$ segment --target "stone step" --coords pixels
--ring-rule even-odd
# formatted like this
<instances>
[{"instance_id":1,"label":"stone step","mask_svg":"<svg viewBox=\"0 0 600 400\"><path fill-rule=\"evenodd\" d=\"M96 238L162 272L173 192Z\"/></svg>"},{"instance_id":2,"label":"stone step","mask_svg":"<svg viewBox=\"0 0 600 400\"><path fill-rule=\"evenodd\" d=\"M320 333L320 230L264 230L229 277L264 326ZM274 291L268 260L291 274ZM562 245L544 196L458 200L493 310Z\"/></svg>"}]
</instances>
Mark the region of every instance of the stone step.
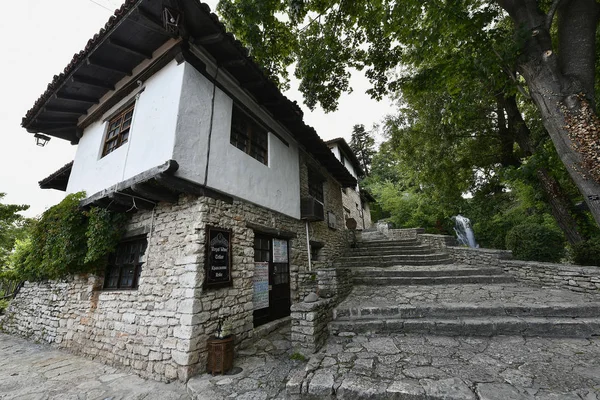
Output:
<instances>
[{"instance_id":1,"label":"stone step","mask_svg":"<svg viewBox=\"0 0 600 400\"><path fill-rule=\"evenodd\" d=\"M352 268L353 267L386 267L404 265L422 265L426 266L431 265L452 264L453 262L449 255L441 253L433 253L433 254L399 256L391 256L369 257L365 256L357 257L343 257L338 259L334 264L335 266Z\"/></svg>"},{"instance_id":2,"label":"stone step","mask_svg":"<svg viewBox=\"0 0 600 400\"><path fill-rule=\"evenodd\" d=\"M437 276L433 277L425 276L414 277L392 276L368 276L353 277L353 283L372 286L391 285L399 286L412 285L434 285L457 284L487 284L510 283L515 281L514 277L507 275L471 275L467 276Z\"/></svg>"},{"instance_id":3,"label":"stone step","mask_svg":"<svg viewBox=\"0 0 600 400\"><path fill-rule=\"evenodd\" d=\"M537 304L474 303L449 303L442 305L437 304L409 305L359 305L351 306L343 303L334 309L333 315L334 321L347 321L381 319L400 319L404 320L440 318L444 319L494 317L518 317L522 318L531 317L576 318L585 318L596 317L600 315L600 303L558 303L541 305Z\"/></svg>"},{"instance_id":4,"label":"stone step","mask_svg":"<svg viewBox=\"0 0 600 400\"><path fill-rule=\"evenodd\" d=\"M385 240L361 241L358 242L358 247L368 248L385 247L392 247L413 246L417 246L422 244L416 239L406 239L402 240Z\"/></svg>"},{"instance_id":5,"label":"stone step","mask_svg":"<svg viewBox=\"0 0 600 400\"><path fill-rule=\"evenodd\" d=\"M384 247L378 248L359 248L351 249L348 253L349 256L371 256L394 255L417 254L427 254L435 252L431 247L427 246L405 246L407 247L395 248L397 247L385 248Z\"/></svg>"},{"instance_id":6,"label":"stone step","mask_svg":"<svg viewBox=\"0 0 600 400\"><path fill-rule=\"evenodd\" d=\"M531 317L523 318L507 316L498 316L496 317L461 318L448 319L436 318L408 319L368 319L351 321L347 320L333 321L329 323L329 330L332 335L343 335L348 332L356 333L412 333L451 336L484 336L507 335L555 337L587 338L600 335L600 318L596 317L584 318L544 317Z\"/></svg>"},{"instance_id":7,"label":"stone step","mask_svg":"<svg viewBox=\"0 0 600 400\"><path fill-rule=\"evenodd\" d=\"M346 263L359 262L369 261L374 263L391 261L391 262L416 261L420 260L439 259L444 259L449 258L449 255L445 253L435 253L431 252L426 254L398 254L390 255L368 256L344 256L339 258L338 261Z\"/></svg>"},{"instance_id":8,"label":"stone step","mask_svg":"<svg viewBox=\"0 0 600 400\"><path fill-rule=\"evenodd\" d=\"M503 275L502 269L490 267L474 267L462 265L449 264L447 265L429 266L403 267L373 268L367 268L355 269L353 272L353 278L388 277L439 277L462 276Z\"/></svg>"}]
</instances>

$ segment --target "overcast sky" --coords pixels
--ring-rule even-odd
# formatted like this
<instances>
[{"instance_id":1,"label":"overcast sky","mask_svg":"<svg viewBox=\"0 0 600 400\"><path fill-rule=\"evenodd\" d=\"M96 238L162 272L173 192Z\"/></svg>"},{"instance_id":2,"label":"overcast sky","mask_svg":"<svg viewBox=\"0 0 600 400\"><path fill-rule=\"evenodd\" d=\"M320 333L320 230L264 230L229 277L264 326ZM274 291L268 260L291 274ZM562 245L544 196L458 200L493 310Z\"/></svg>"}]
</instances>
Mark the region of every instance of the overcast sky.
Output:
<instances>
[{"instance_id":1,"label":"overcast sky","mask_svg":"<svg viewBox=\"0 0 600 400\"><path fill-rule=\"evenodd\" d=\"M54 138L43 148L35 145L34 137L20 126L21 119L43 92L54 76L60 73L70 61L74 53L83 49L90 38L98 32L122 1L116 0L20 0L3 4L5 13L0 29L0 45L3 50L1 71L3 92L0 101L0 192L6 192L4 203L28 204L32 207L24 215L33 216L41 214L44 210L60 201L64 196L64 192L39 189L38 182L73 159L77 148L66 141ZM350 139L353 124L362 124L369 127L394 110L389 101L379 103L372 100L364 93L369 87L368 81L357 73L352 80L353 93L341 98L338 112L326 114L321 110L310 112L303 104L296 82L292 82L292 89L284 94L301 104L305 112L305 122L314 127L324 140L339 137ZM214 11L217 0L206 1Z\"/></svg>"}]
</instances>

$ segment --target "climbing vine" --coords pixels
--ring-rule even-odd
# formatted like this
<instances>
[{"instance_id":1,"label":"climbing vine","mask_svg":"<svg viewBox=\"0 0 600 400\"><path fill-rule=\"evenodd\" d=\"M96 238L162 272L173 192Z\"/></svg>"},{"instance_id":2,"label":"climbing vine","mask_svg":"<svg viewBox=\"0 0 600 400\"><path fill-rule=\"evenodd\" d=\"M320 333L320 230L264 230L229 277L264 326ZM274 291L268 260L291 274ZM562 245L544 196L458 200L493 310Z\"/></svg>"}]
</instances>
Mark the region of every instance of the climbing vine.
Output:
<instances>
[{"instance_id":1,"label":"climbing vine","mask_svg":"<svg viewBox=\"0 0 600 400\"><path fill-rule=\"evenodd\" d=\"M85 196L84 192L67 195L63 201L47 210L34 224L29 238L18 244L11 258L11 262L14 272L23 280L37 281L49 279L56 279L79 273L93 273L103 266L107 255L115 249L123 232L128 218L126 214L112 212L104 209L96 208L85 211L80 208L79 203Z\"/></svg>"}]
</instances>

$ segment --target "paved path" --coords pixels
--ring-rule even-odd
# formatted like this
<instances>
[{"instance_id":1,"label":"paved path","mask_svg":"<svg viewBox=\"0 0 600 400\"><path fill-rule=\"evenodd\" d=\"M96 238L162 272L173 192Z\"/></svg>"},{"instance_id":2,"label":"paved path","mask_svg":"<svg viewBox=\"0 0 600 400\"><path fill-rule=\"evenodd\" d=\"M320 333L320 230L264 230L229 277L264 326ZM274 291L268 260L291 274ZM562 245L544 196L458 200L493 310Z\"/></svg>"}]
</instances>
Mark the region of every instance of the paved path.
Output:
<instances>
[{"instance_id":1,"label":"paved path","mask_svg":"<svg viewBox=\"0 0 600 400\"><path fill-rule=\"evenodd\" d=\"M296 370L303 371L306 363L298 360L293 360L290 339L290 325L288 324L251 346L240 351L234 363L237 370L242 371L234 375L216 376L205 374L192 378L188 383L188 387L195 400L221 400L225 399L248 400L287 399L285 389L289 376Z\"/></svg>"},{"instance_id":2,"label":"paved path","mask_svg":"<svg viewBox=\"0 0 600 400\"><path fill-rule=\"evenodd\" d=\"M396 334L386 335L331 337L326 347L310 359L305 370L306 378L289 382L288 387L291 393L310 395L316 398L325 398L335 392L338 399L387 398L446 400L596 400L600 399L600 338L587 339L527 338L515 336L500 336L488 338L456 337Z\"/></svg>"},{"instance_id":3,"label":"paved path","mask_svg":"<svg viewBox=\"0 0 600 400\"><path fill-rule=\"evenodd\" d=\"M0 333L0 400L89 400L93 399L110 400L132 399L137 400L175 400L192 399L187 393L185 385L178 383L167 384L143 379L132 373L125 372L88 359L70 354L64 351L54 349L47 345L41 345L16 337Z\"/></svg>"}]
</instances>

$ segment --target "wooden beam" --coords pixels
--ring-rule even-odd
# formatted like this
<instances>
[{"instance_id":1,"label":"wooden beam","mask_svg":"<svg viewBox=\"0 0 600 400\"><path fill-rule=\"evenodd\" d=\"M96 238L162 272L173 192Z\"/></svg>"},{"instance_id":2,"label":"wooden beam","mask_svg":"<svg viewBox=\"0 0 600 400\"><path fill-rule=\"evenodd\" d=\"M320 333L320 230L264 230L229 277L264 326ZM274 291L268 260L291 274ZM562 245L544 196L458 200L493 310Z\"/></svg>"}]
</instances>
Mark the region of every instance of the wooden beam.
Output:
<instances>
[{"instance_id":1,"label":"wooden beam","mask_svg":"<svg viewBox=\"0 0 600 400\"><path fill-rule=\"evenodd\" d=\"M42 109L46 112L77 115L87 115L87 110L75 109L52 107L47 106Z\"/></svg>"},{"instance_id":2,"label":"wooden beam","mask_svg":"<svg viewBox=\"0 0 600 400\"><path fill-rule=\"evenodd\" d=\"M74 76L71 78L72 82L86 85L109 90L114 90L115 86L109 83L95 79L79 76Z\"/></svg>"},{"instance_id":3,"label":"wooden beam","mask_svg":"<svg viewBox=\"0 0 600 400\"><path fill-rule=\"evenodd\" d=\"M54 118L50 117L45 117L47 118L37 118L34 120L36 124L43 125L60 125L77 124L78 120L77 118L59 117Z\"/></svg>"},{"instance_id":4,"label":"wooden beam","mask_svg":"<svg viewBox=\"0 0 600 400\"><path fill-rule=\"evenodd\" d=\"M221 42L225 37L222 33L217 33L194 38L193 37L193 42L194 44L205 45L213 44Z\"/></svg>"},{"instance_id":5,"label":"wooden beam","mask_svg":"<svg viewBox=\"0 0 600 400\"><path fill-rule=\"evenodd\" d=\"M240 82L240 86L247 89L252 89L264 87L265 85L264 81L260 80L256 80L258 81L254 81Z\"/></svg>"},{"instance_id":6,"label":"wooden beam","mask_svg":"<svg viewBox=\"0 0 600 400\"><path fill-rule=\"evenodd\" d=\"M68 129L75 129L77 125L74 124L70 125L38 125L34 127L41 132L46 133L50 133L58 131L62 131Z\"/></svg>"},{"instance_id":7,"label":"wooden beam","mask_svg":"<svg viewBox=\"0 0 600 400\"><path fill-rule=\"evenodd\" d=\"M140 198L136 198L122 193L113 192L108 195L108 198L113 201L126 207L128 206L132 209L136 209L151 210L155 207L155 203Z\"/></svg>"},{"instance_id":8,"label":"wooden beam","mask_svg":"<svg viewBox=\"0 0 600 400\"><path fill-rule=\"evenodd\" d=\"M95 98L87 96L79 95L75 95L63 93L58 93L54 95L55 100L56 99L70 101L91 104L98 104L99 100Z\"/></svg>"},{"instance_id":9,"label":"wooden beam","mask_svg":"<svg viewBox=\"0 0 600 400\"><path fill-rule=\"evenodd\" d=\"M152 54L141 49L135 47L129 44L125 43L113 38L109 38L108 43L114 47L131 54L143 57L147 59L152 59Z\"/></svg>"},{"instance_id":10,"label":"wooden beam","mask_svg":"<svg viewBox=\"0 0 600 400\"><path fill-rule=\"evenodd\" d=\"M170 203L177 203L179 196L175 194L164 188L158 187L145 183L139 183L131 186L131 190L136 193L141 197L147 198L153 201L162 201Z\"/></svg>"},{"instance_id":11,"label":"wooden beam","mask_svg":"<svg viewBox=\"0 0 600 400\"><path fill-rule=\"evenodd\" d=\"M98 60L94 60L90 58L86 58L86 65L94 67L103 69L109 71L114 72L128 76L131 76L131 71L124 69L121 68L114 65L109 65L105 63Z\"/></svg>"},{"instance_id":12,"label":"wooden beam","mask_svg":"<svg viewBox=\"0 0 600 400\"><path fill-rule=\"evenodd\" d=\"M247 61L244 59L234 59L232 60L227 60L220 63L221 66L225 68L238 67L242 67L246 65L247 65Z\"/></svg>"},{"instance_id":13,"label":"wooden beam","mask_svg":"<svg viewBox=\"0 0 600 400\"><path fill-rule=\"evenodd\" d=\"M163 35L167 37L174 37L165 30L163 24L161 20L156 18L148 11L144 7L138 6L136 10L139 17L137 22L146 28L152 31Z\"/></svg>"}]
</instances>

